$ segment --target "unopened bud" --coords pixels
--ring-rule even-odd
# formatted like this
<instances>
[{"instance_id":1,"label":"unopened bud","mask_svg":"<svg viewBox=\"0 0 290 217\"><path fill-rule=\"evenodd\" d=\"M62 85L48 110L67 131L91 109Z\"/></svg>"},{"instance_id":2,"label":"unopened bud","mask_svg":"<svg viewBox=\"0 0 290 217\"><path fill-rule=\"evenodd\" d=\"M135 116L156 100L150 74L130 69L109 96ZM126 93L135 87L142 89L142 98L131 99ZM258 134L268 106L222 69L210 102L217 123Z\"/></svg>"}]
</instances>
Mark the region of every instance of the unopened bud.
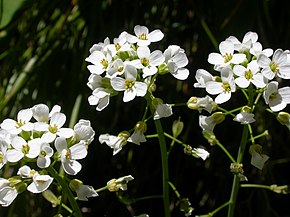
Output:
<instances>
[{"instance_id":1,"label":"unopened bud","mask_svg":"<svg viewBox=\"0 0 290 217\"><path fill-rule=\"evenodd\" d=\"M134 128L135 130L140 131L143 133L145 133L147 130L147 124L145 122L141 121L137 122L137 123Z\"/></svg>"},{"instance_id":2,"label":"unopened bud","mask_svg":"<svg viewBox=\"0 0 290 217\"><path fill-rule=\"evenodd\" d=\"M270 186L270 190L274 191L275 193L284 194L289 194L290 192L289 186L288 185L278 186L275 184Z\"/></svg>"},{"instance_id":3,"label":"unopened bud","mask_svg":"<svg viewBox=\"0 0 290 217\"><path fill-rule=\"evenodd\" d=\"M225 115L221 112L216 112L212 114L211 117L212 117L215 124L219 124L223 122L225 119Z\"/></svg>"},{"instance_id":4,"label":"unopened bud","mask_svg":"<svg viewBox=\"0 0 290 217\"><path fill-rule=\"evenodd\" d=\"M180 116L179 119L174 121L172 127L173 136L176 138L177 137L180 135L184 127L184 123L181 121L180 120Z\"/></svg>"},{"instance_id":5,"label":"unopened bud","mask_svg":"<svg viewBox=\"0 0 290 217\"><path fill-rule=\"evenodd\" d=\"M48 201L52 204L53 207L57 206L60 202L60 201L52 191L48 190L47 190L43 192L42 191L42 196Z\"/></svg>"},{"instance_id":6,"label":"unopened bud","mask_svg":"<svg viewBox=\"0 0 290 217\"><path fill-rule=\"evenodd\" d=\"M70 181L69 186L72 191L76 191L82 184L83 186L83 182L82 181L77 179L74 179Z\"/></svg>"},{"instance_id":7,"label":"unopened bud","mask_svg":"<svg viewBox=\"0 0 290 217\"><path fill-rule=\"evenodd\" d=\"M283 125L289 125L290 123L290 117L289 113L285 112L279 112L277 116L277 120Z\"/></svg>"},{"instance_id":8,"label":"unopened bud","mask_svg":"<svg viewBox=\"0 0 290 217\"><path fill-rule=\"evenodd\" d=\"M208 143L213 146L214 145L216 145L217 141L216 137L212 131L204 130L202 133L205 139L207 139Z\"/></svg>"},{"instance_id":9,"label":"unopened bud","mask_svg":"<svg viewBox=\"0 0 290 217\"><path fill-rule=\"evenodd\" d=\"M243 106L241 110L241 112L245 112L250 113L252 112L252 109L248 106Z\"/></svg>"}]
</instances>

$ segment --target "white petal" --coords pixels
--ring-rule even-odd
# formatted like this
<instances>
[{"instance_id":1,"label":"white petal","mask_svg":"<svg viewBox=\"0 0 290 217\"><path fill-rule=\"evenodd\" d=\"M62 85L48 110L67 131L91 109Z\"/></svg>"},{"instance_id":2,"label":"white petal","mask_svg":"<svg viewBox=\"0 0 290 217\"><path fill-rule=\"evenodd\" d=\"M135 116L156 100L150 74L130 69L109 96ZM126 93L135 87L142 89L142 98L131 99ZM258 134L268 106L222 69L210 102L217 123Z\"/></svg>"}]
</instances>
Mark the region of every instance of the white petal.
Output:
<instances>
[{"instance_id":1,"label":"white petal","mask_svg":"<svg viewBox=\"0 0 290 217\"><path fill-rule=\"evenodd\" d=\"M6 153L7 161L9 162L13 162L11 163L17 162L23 158L24 156L25 155L21 152L14 149L10 149L12 150L8 150Z\"/></svg>"},{"instance_id":2,"label":"white petal","mask_svg":"<svg viewBox=\"0 0 290 217\"><path fill-rule=\"evenodd\" d=\"M243 88L247 88L249 86L250 82L250 81L243 77L239 77L235 79L235 83L240 87Z\"/></svg>"},{"instance_id":3,"label":"white petal","mask_svg":"<svg viewBox=\"0 0 290 217\"><path fill-rule=\"evenodd\" d=\"M66 138L61 137L57 137L59 138L56 138L55 143L55 145L57 152L61 153L63 151L61 150L67 149L67 143L65 139Z\"/></svg>"},{"instance_id":4,"label":"white petal","mask_svg":"<svg viewBox=\"0 0 290 217\"><path fill-rule=\"evenodd\" d=\"M19 151L21 151L23 146L24 146L28 143L21 137L17 136L13 138L11 142L11 144L13 147L14 148Z\"/></svg>"},{"instance_id":5,"label":"white petal","mask_svg":"<svg viewBox=\"0 0 290 217\"><path fill-rule=\"evenodd\" d=\"M148 66L144 68L143 71L143 78L156 74L158 70L155 66Z\"/></svg>"},{"instance_id":6,"label":"white petal","mask_svg":"<svg viewBox=\"0 0 290 217\"><path fill-rule=\"evenodd\" d=\"M269 67L269 66L271 62L270 58L269 58L263 54L259 55L259 56L257 60L258 65L263 68Z\"/></svg>"},{"instance_id":7,"label":"white petal","mask_svg":"<svg viewBox=\"0 0 290 217\"><path fill-rule=\"evenodd\" d=\"M220 93L215 99L215 101L217 104L221 104L227 101L231 98L231 92L224 92Z\"/></svg>"},{"instance_id":8,"label":"white petal","mask_svg":"<svg viewBox=\"0 0 290 217\"><path fill-rule=\"evenodd\" d=\"M68 160L64 162L62 162L62 166L63 166L65 172L70 175L75 175L81 170L82 166L80 163L74 160Z\"/></svg>"},{"instance_id":9,"label":"white petal","mask_svg":"<svg viewBox=\"0 0 290 217\"><path fill-rule=\"evenodd\" d=\"M87 150L85 145L81 144L77 144L73 145L73 146L69 148L71 152L71 158L74 159L81 159L85 158L87 154Z\"/></svg>"},{"instance_id":10,"label":"white petal","mask_svg":"<svg viewBox=\"0 0 290 217\"><path fill-rule=\"evenodd\" d=\"M72 137L74 134L74 133L73 129L69 128L63 128L59 129L59 130L56 134L61 137L68 138Z\"/></svg>"},{"instance_id":11,"label":"white petal","mask_svg":"<svg viewBox=\"0 0 290 217\"><path fill-rule=\"evenodd\" d=\"M153 31L148 34L148 39L152 42L156 42L162 40L162 39L164 36L164 34L159 30L155 30Z\"/></svg>"},{"instance_id":12,"label":"white petal","mask_svg":"<svg viewBox=\"0 0 290 217\"><path fill-rule=\"evenodd\" d=\"M164 57L162 52L158 50L156 50L152 52L149 57L149 64L152 66L157 66L161 64L165 61L165 57Z\"/></svg>"},{"instance_id":13,"label":"white petal","mask_svg":"<svg viewBox=\"0 0 290 217\"><path fill-rule=\"evenodd\" d=\"M22 109L24 110L20 110L17 115L17 119L18 121L23 120L21 121L29 122L31 120L33 113L31 109Z\"/></svg>"},{"instance_id":14,"label":"white petal","mask_svg":"<svg viewBox=\"0 0 290 217\"><path fill-rule=\"evenodd\" d=\"M211 94L215 95L220 93L224 91L223 87L222 89L222 84L221 82L209 81L206 84L206 91L210 94Z\"/></svg>"},{"instance_id":15,"label":"white petal","mask_svg":"<svg viewBox=\"0 0 290 217\"><path fill-rule=\"evenodd\" d=\"M66 118L65 114L58 112L57 112L53 114L50 121L50 124L53 128L56 125L58 129L62 127L65 124Z\"/></svg>"},{"instance_id":16,"label":"white petal","mask_svg":"<svg viewBox=\"0 0 290 217\"><path fill-rule=\"evenodd\" d=\"M40 168L45 168L49 167L50 163L51 163L51 159L48 157L39 156L37 159L37 166Z\"/></svg>"},{"instance_id":17,"label":"white petal","mask_svg":"<svg viewBox=\"0 0 290 217\"><path fill-rule=\"evenodd\" d=\"M219 45L219 49L222 55L227 54L233 54L234 50L234 44L232 42L228 41L222 41Z\"/></svg>"},{"instance_id":18,"label":"white petal","mask_svg":"<svg viewBox=\"0 0 290 217\"><path fill-rule=\"evenodd\" d=\"M49 109L47 105L43 104L38 104L32 107L33 115L33 116L37 121L42 122L48 122L49 118Z\"/></svg>"},{"instance_id":19,"label":"white petal","mask_svg":"<svg viewBox=\"0 0 290 217\"><path fill-rule=\"evenodd\" d=\"M135 87L131 87L133 88L127 89L124 91L123 101L126 102L130 101L134 99L137 93L136 94L136 90Z\"/></svg>"},{"instance_id":20,"label":"white petal","mask_svg":"<svg viewBox=\"0 0 290 217\"><path fill-rule=\"evenodd\" d=\"M138 47L137 52L137 54L140 59L144 58L148 59L150 55L150 49L148 47L144 46L140 47Z\"/></svg>"},{"instance_id":21,"label":"white petal","mask_svg":"<svg viewBox=\"0 0 290 217\"><path fill-rule=\"evenodd\" d=\"M177 72L171 73L176 79L182 80L186 80L188 78L189 74L189 70L184 68L181 68L176 71Z\"/></svg>"},{"instance_id":22,"label":"white petal","mask_svg":"<svg viewBox=\"0 0 290 217\"><path fill-rule=\"evenodd\" d=\"M135 82L136 94L137 96L141 96L141 97L145 95L147 92L147 84L146 84L142 82L137 82L137 81Z\"/></svg>"},{"instance_id":23,"label":"white petal","mask_svg":"<svg viewBox=\"0 0 290 217\"><path fill-rule=\"evenodd\" d=\"M110 82L112 86L113 89L117 91L124 91L125 89L125 79L124 79L120 77L115 77L111 79Z\"/></svg>"},{"instance_id":24,"label":"white petal","mask_svg":"<svg viewBox=\"0 0 290 217\"><path fill-rule=\"evenodd\" d=\"M224 59L221 54L217 53L210 53L208 57L208 61L210 64L217 65L224 64Z\"/></svg>"}]
</instances>

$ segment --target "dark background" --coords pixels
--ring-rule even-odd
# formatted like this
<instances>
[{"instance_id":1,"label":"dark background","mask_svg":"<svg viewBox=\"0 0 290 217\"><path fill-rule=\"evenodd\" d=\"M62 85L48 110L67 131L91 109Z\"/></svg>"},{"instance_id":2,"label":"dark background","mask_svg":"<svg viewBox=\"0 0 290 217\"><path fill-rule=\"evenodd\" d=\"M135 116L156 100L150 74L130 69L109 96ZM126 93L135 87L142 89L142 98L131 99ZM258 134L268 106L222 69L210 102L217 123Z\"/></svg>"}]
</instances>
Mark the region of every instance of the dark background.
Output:
<instances>
[{"instance_id":1,"label":"dark background","mask_svg":"<svg viewBox=\"0 0 290 217\"><path fill-rule=\"evenodd\" d=\"M77 177L86 184L93 185L96 189L105 186L108 180L130 174L136 179L129 183L128 191L120 192L120 196L129 199L162 194L162 183L159 145L157 140L151 139L140 147L129 143L118 155L112 157L112 150L104 144L99 144L98 137L101 133L117 134L121 131L130 129L141 117L145 103L144 99L138 98L128 103L122 103L122 95L112 98L109 106L103 112L97 112L93 106L89 106L87 98L92 92L86 85L89 73L85 59L89 54L89 48L108 37L112 40L124 30L133 34L134 25L146 25L150 30L159 29L165 34L164 40L151 46L163 51L172 43L184 48L189 59L188 68L191 72L189 77L184 83L168 77L158 79L156 96L169 103L178 103L185 102L192 96L204 96L206 92L193 88L195 72L200 68L213 70L207 62L208 53L217 51L216 44L211 41L203 24L206 24L218 43L232 35L241 40L247 31L257 32L264 48L288 50L290 43L290 1L266 0L239 0L235 1L225 0L174 0L170 1L158 0L123 1L109 0L49 1L31 0L21 1L6 26L3 23L6 1L1 0L0 59L0 122L9 117L14 119L20 109L30 107L38 103L46 103L51 107L56 104L62 105L62 111L67 115L67 126L77 97L81 97L78 119L82 118L90 120L96 133L95 141L89 146L89 153L86 159L82 160L83 168ZM194 147L203 146L211 153L211 157L205 161L185 155L182 148L176 143L169 158L170 179L175 185L182 197L188 197L194 209L193 216L208 213L227 201L230 195L232 178L229 168L229 161L218 147L211 147L201 135L201 130L198 125L198 112L190 110L185 107L174 108L174 115L162 121L166 132L170 133L172 122L180 116L186 127L179 138ZM250 183L285 185L289 184L290 158L289 130L278 123L273 116L261 109L258 114L254 130L257 134L268 128L271 136L258 140L270 158L262 171L252 167L250 163L250 155L246 152L244 162L244 169ZM80 204L86 216L126 217L146 213L153 217L159 217L163 215L162 199L143 200L125 205L114 193L104 191L97 197ZM289 195L282 195L260 189L240 189L235 216L240 217L286 217L290 216ZM0 216L53 216L58 209L51 209L51 205L40 196L22 193L11 208L0 208ZM216 134L222 143L227 147L234 157L239 144L242 127L229 119L215 129ZM183 216L176 205L177 199L171 191L172 216ZM148 124L148 134L154 133L154 125ZM241 100L238 94L232 99L232 104ZM214 216L226 216L226 209ZM284 83L289 86L289 80Z\"/></svg>"}]
</instances>

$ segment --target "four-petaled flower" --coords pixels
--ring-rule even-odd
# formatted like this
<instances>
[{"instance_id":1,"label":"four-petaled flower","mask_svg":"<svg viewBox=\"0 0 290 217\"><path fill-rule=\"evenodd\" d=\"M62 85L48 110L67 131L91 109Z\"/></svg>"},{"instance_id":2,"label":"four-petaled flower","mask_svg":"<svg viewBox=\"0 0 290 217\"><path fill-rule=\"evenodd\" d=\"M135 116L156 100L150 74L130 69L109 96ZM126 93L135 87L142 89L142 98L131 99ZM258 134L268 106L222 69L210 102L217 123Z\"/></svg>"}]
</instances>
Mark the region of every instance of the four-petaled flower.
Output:
<instances>
[{"instance_id":1,"label":"four-petaled flower","mask_svg":"<svg viewBox=\"0 0 290 217\"><path fill-rule=\"evenodd\" d=\"M137 77L137 70L134 66L130 65L126 65L126 68L124 73L125 77L126 78L119 77L115 77L111 79L111 84L113 88L117 91L124 91L123 101L126 102L133 100L136 96L144 96L147 92L147 84L143 82L136 81Z\"/></svg>"}]
</instances>

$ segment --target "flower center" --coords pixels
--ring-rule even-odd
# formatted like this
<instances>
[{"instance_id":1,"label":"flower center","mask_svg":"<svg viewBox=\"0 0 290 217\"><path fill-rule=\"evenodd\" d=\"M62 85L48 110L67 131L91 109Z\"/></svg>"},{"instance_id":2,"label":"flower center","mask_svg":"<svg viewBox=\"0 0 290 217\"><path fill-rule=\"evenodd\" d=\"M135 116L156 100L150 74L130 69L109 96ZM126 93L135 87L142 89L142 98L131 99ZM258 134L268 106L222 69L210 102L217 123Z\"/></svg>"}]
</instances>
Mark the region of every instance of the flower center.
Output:
<instances>
[{"instance_id":1,"label":"flower center","mask_svg":"<svg viewBox=\"0 0 290 217\"><path fill-rule=\"evenodd\" d=\"M49 125L48 129L51 133L55 134L56 133L58 129L55 123L53 126Z\"/></svg>"},{"instance_id":2,"label":"flower center","mask_svg":"<svg viewBox=\"0 0 290 217\"><path fill-rule=\"evenodd\" d=\"M244 74L245 78L248 80L252 79L253 75L251 70L249 69L250 70L246 70Z\"/></svg>"},{"instance_id":3,"label":"flower center","mask_svg":"<svg viewBox=\"0 0 290 217\"><path fill-rule=\"evenodd\" d=\"M271 101L277 98L278 93L277 92L273 92L275 93L270 94L269 99L269 101Z\"/></svg>"},{"instance_id":4,"label":"flower center","mask_svg":"<svg viewBox=\"0 0 290 217\"><path fill-rule=\"evenodd\" d=\"M141 60L141 64L146 67L147 66L149 65L149 60L146 58L142 58Z\"/></svg>"},{"instance_id":5,"label":"flower center","mask_svg":"<svg viewBox=\"0 0 290 217\"><path fill-rule=\"evenodd\" d=\"M122 72L124 68L125 67L121 66L119 67L118 67L117 71L120 72Z\"/></svg>"},{"instance_id":6,"label":"flower center","mask_svg":"<svg viewBox=\"0 0 290 217\"><path fill-rule=\"evenodd\" d=\"M68 148L65 155L66 160L67 159L71 159L71 152Z\"/></svg>"},{"instance_id":7,"label":"flower center","mask_svg":"<svg viewBox=\"0 0 290 217\"><path fill-rule=\"evenodd\" d=\"M224 63L226 63L230 61L232 59L233 55L231 54L226 53L223 55L224 61Z\"/></svg>"},{"instance_id":8,"label":"flower center","mask_svg":"<svg viewBox=\"0 0 290 217\"><path fill-rule=\"evenodd\" d=\"M125 89L129 89L133 87L135 83L135 81L129 80L125 80Z\"/></svg>"},{"instance_id":9,"label":"flower center","mask_svg":"<svg viewBox=\"0 0 290 217\"><path fill-rule=\"evenodd\" d=\"M231 87L230 87L229 83L225 82L222 82L222 88L223 88L225 92L230 92L231 91Z\"/></svg>"},{"instance_id":10,"label":"flower center","mask_svg":"<svg viewBox=\"0 0 290 217\"><path fill-rule=\"evenodd\" d=\"M42 150L40 153L44 158L46 156L46 152Z\"/></svg>"},{"instance_id":11,"label":"flower center","mask_svg":"<svg viewBox=\"0 0 290 217\"><path fill-rule=\"evenodd\" d=\"M147 36L146 33L141 33L143 34L140 34L138 38L141 40L147 40Z\"/></svg>"},{"instance_id":12,"label":"flower center","mask_svg":"<svg viewBox=\"0 0 290 217\"><path fill-rule=\"evenodd\" d=\"M20 120L18 121L20 122L16 122L16 128L20 128L22 126L27 122Z\"/></svg>"},{"instance_id":13,"label":"flower center","mask_svg":"<svg viewBox=\"0 0 290 217\"><path fill-rule=\"evenodd\" d=\"M273 62L271 62L270 65L270 69L275 73L279 72L279 67L277 63Z\"/></svg>"},{"instance_id":14,"label":"flower center","mask_svg":"<svg viewBox=\"0 0 290 217\"><path fill-rule=\"evenodd\" d=\"M102 64L105 70L108 66L108 61L105 59L103 59L99 62Z\"/></svg>"},{"instance_id":15,"label":"flower center","mask_svg":"<svg viewBox=\"0 0 290 217\"><path fill-rule=\"evenodd\" d=\"M115 46L116 51L118 51L121 47L122 46L118 43L116 43Z\"/></svg>"},{"instance_id":16,"label":"flower center","mask_svg":"<svg viewBox=\"0 0 290 217\"><path fill-rule=\"evenodd\" d=\"M25 155L29 153L30 147L29 148L28 144L22 146L22 150L21 150L24 155L25 153Z\"/></svg>"}]
</instances>

